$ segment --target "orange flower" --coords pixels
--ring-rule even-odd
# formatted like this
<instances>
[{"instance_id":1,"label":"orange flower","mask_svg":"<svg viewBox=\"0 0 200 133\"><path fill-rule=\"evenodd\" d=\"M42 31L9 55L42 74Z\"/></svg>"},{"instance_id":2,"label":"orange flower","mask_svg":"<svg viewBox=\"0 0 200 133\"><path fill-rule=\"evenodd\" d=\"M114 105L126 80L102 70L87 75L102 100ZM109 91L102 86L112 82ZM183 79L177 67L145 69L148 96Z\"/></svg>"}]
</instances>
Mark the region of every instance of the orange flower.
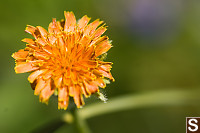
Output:
<instances>
[{"instance_id":1,"label":"orange flower","mask_svg":"<svg viewBox=\"0 0 200 133\"><path fill-rule=\"evenodd\" d=\"M77 23L73 12L64 12L65 20L58 21L54 18L50 24L47 31L40 26L35 27L28 25L25 31L31 34L35 39L24 38L22 41L27 43L25 49L20 50L12 55L16 62L15 72L18 73L33 72L29 75L28 79L31 85L34 90L34 94L39 96L41 102L47 103L51 95L57 93L58 95L58 109L67 109L69 101L69 97L73 97L74 101L78 108L84 105L83 96L88 97L94 93L99 92L99 87L103 88L107 85L103 80L107 78L113 81L115 81L110 72L112 62L104 62L100 59L102 55L108 51L112 46L107 36L100 36L107 30L104 24L102 25L103 21L96 20L89 24L90 18L84 15Z\"/></svg>"}]
</instances>

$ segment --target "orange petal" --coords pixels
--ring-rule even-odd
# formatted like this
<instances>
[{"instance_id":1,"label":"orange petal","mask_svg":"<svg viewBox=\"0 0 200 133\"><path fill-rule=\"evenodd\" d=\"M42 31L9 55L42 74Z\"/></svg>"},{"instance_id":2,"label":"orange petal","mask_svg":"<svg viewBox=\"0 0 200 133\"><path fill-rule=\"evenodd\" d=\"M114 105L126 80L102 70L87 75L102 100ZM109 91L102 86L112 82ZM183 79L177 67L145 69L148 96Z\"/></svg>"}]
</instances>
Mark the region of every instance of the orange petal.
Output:
<instances>
[{"instance_id":1,"label":"orange petal","mask_svg":"<svg viewBox=\"0 0 200 133\"><path fill-rule=\"evenodd\" d=\"M16 66L22 64L27 63L25 61L17 60L16 61Z\"/></svg>"},{"instance_id":2,"label":"orange petal","mask_svg":"<svg viewBox=\"0 0 200 133\"><path fill-rule=\"evenodd\" d=\"M88 93L91 94L92 94L99 91L99 87L95 84L91 82L89 83L85 81L83 82L85 86Z\"/></svg>"},{"instance_id":3,"label":"orange petal","mask_svg":"<svg viewBox=\"0 0 200 133\"><path fill-rule=\"evenodd\" d=\"M47 60L51 57L49 56L45 53L44 52L34 51L33 55L34 55L35 58L43 60Z\"/></svg>"},{"instance_id":4,"label":"orange petal","mask_svg":"<svg viewBox=\"0 0 200 133\"><path fill-rule=\"evenodd\" d=\"M26 44L27 47L35 50L39 50L39 47L37 45L31 44ZM30 50L29 49L29 51L30 51Z\"/></svg>"},{"instance_id":5,"label":"orange petal","mask_svg":"<svg viewBox=\"0 0 200 133\"><path fill-rule=\"evenodd\" d=\"M86 87L82 85L81 87L81 91L84 95L87 99L90 95L91 94L87 92Z\"/></svg>"},{"instance_id":6,"label":"orange petal","mask_svg":"<svg viewBox=\"0 0 200 133\"><path fill-rule=\"evenodd\" d=\"M33 26L29 25L28 24L25 30L26 32L30 34L34 34L34 33L36 30L37 29Z\"/></svg>"},{"instance_id":7,"label":"orange petal","mask_svg":"<svg viewBox=\"0 0 200 133\"><path fill-rule=\"evenodd\" d=\"M82 37L83 33L79 30L75 32L75 42L79 42Z\"/></svg>"},{"instance_id":8,"label":"orange petal","mask_svg":"<svg viewBox=\"0 0 200 133\"><path fill-rule=\"evenodd\" d=\"M25 51L23 49L19 50L19 51L12 54L12 57L17 60L20 59L26 59L26 57L27 57L29 52L27 51Z\"/></svg>"},{"instance_id":9,"label":"orange petal","mask_svg":"<svg viewBox=\"0 0 200 133\"><path fill-rule=\"evenodd\" d=\"M35 88L34 94L37 95L39 95L41 91L45 86L46 84L45 79L44 81L42 77L41 77L39 78L38 78L36 87Z\"/></svg>"},{"instance_id":10,"label":"orange petal","mask_svg":"<svg viewBox=\"0 0 200 133\"><path fill-rule=\"evenodd\" d=\"M40 33L42 38L45 39L47 39L48 33L43 27L39 26L36 27Z\"/></svg>"},{"instance_id":11,"label":"orange petal","mask_svg":"<svg viewBox=\"0 0 200 133\"><path fill-rule=\"evenodd\" d=\"M90 44L90 46L92 45L96 45L95 46L101 42L102 42L109 39L107 36L101 36L103 37L99 37L93 40Z\"/></svg>"},{"instance_id":12,"label":"orange petal","mask_svg":"<svg viewBox=\"0 0 200 133\"><path fill-rule=\"evenodd\" d=\"M51 55L53 52L51 46L47 45L41 48L47 53Z\"/></svg>"},{"instance_id":13,"label":"orange petal","mask_svg":"<svg viewBox=\"0 0 200 133\"><path fill-rule=\"evenodd\" d=\"M39 59L37 60L33 60L29 61L31 62L36 66L41 66L45 64L43 63L47 63L43 60ZM33 59L35 59L34 57Z\"/></svg>"},{"instance_id":14,"label":"orange petal","mask_svg":"<svg viewBox=\"0 0 200 133\"><path fill-rule=\"evenodd\" d=\"M25 30L26 32L34 36L35 39L36 37L36 39L42 35L39 34L41 33L37 30L38 29L33 26L29 25L28 24Z\"/></svg>"},{"instance_id":15,"label":"orange petal","mask_svg":"<svg viewBox=\"0 0 200 133\"><path fill-rule=\"evenodd\" d=\"M108 29L106 27L102 26L98 28L93 35L92 39L93 37L94 39L99 37Z\"/></svg>"},{"instance_id":16,"label":"orange petal","mask_svg":"<svg viewBox=\"0 0 200 133\"><path fill-rule=\"evenodd\" d=\"M49 39L49 43L53 46L57 46L54 44L56 44L57 38L55 36L51 35L47 38Z\"/></svg>"},{"instance_id":17,"label":"orange petal","mask_svg":"<svg viewBox=\"0 0 200 133\"><path fill-rule=\"evenodd\" d=\"M45 80L51 78L52 74L54 73L52 72L54 71L50 70L48 71L44 74L43 75L43 79Z\"/></svg>"},{"instance_id":18,"label":"orange petal","mask_svg":"<svg viewBox=\"0 0 200 133\"><path fill-rule=\"evenodd\" d=\"M44 46L48 44L47 43L44 39L40 38L39 37L36 41L40 46Z\"/></svg>"},{"instance_id":19,"label":"orange petal","mask_svg":"<svg viewBox=\"0 0 200 133\"><path fill-rule=\"evenodd\" d=\"M90 20L92 18L90 18L86 15L82 17L78 22L78 28L80 29L84 29Z\"/></svg>"},{"instance_id":20,"label":"orange petal","mask_svg":"<svg viewBox=\"0 0 200 133\"><path fill-rule=\"evenodd\" d=\"M69 87L69 94L72 98L75 94L75 87L76 86L72 85L70 86Z\"/></svg>"},{"instance_id":21,"label":"orange petal","mask_svg":"<svg viewBox=\"0 0 200 133\"><path fill-rule=\"evenodd\" d=\"M26 57L26 62L29 62L30 61L30 62L33 62L33 61L35 58L32 56L33 54L31 50L29 51L29 56ZM16 62L16 63L18 63ZM17 60L16 60L17 61ZM35 66L36 66L36 65Z\"/></svg>"},{"instance_id":22,"label":"orange petal","mask_svg":"<svg viewBox=\"0 0 200 133\"><path fill-rule=\"evenodd\" d=\"M59 57L61 56L61 54L58 48L56 47L52 47L52 50L53 54L54 54Z\"/></svg>"},{"instance_id":23,"label":"orange petal","mask_svg":"<svg viewBox=\"0 0 200 133\"><path fill-rule=\"evenodd\" d=\"M79 44L77 46L77 52L75 56L75 58L77 61L80 60L81 56L82 57L84 50L84 49L83 45Z\"/></svg>"},{"instance_id":24,"label":"orange petal","mask_svg":"<svg viewBox=\"0 0 200 133\"><path fill-rule=\"evenodd\" d=\"M94 81L92 81L100 87L103 88L107 87L106 86L106 85L104 81L100 78L98 78Z\"/></svg>"},{"instance_id":25,"label":"orange petal","mask_svg":"<svg viewBox=\"0 0 200 133\"><path fill-rule=\"evenodd\" d=\"M71 70L70 67L68 67L65 73L65 77L68 78L70 78L71 74Z\"/></svg>"},{"instance_id":26,"label":"orange petal","mask_svg":"<svg viewBox=\"0 0 200 133\"><path fill-rule=\"evenodd\" d=\"M98 66L98 62L96 61L88 60L86 61L81 61L79 62L80 64L89 68L96 68Z\"/></svg>"},{"instance_id":27,"label":"orange petal","mask_svg":"<svg viewBox=\"0 0 200 133\"><path fill-rule=\"evenodd\" d=\"M74 65L73 70L79 70L80 72L80 70L84 71L88 71L88 67L85 66L80 63L74 63ZM80 69L78 69L78 68L79 68Z\"/></svg>"},{"instance_id":28,"label":"orange petal","mask_svg":"<svg viewBox=\"0 0 200 133\"><path fill-rule=\"evenodd\" d=\"M94 21L88 25L87 26L84 31L84 36L89 36L94 33L94 32L99 25L103 23L103 21L99 21L99 19L98 19Z\"/></svg>"},{"instance_id":29,"label":"orange petal","mask_svg":"<svg viewBox=\"0 0 200 133\"><path fill-rule=\"evenodd\" d=\"M35 45L35 40L27 38L25 38L21 41L28 43L29 44Z\"/></svg>"},{"instance_id":30,"label":"orange petal","mask_svg":"<svg viewBox=\"0 0 200 133\"><path fill-rule=\"evenodd\" d=\"M56 23L56 19L54 17L51 23L50 23L48 27L48 32L51 33L49 34L54 33L54 29L56 28L55 23Z\"/></svg>"},{"instance_id":31,"label":"orange petal","mask_svg":"<svg viewBox=\"0 0 200 133\"><path fill-rule=\"evenodd\" d=\"M85 46L89 46L90 41L91 43L91 38L87 36L84 36L84 38L83 36L79 42L81 45Z\"/></svg>"},{"instance_id":32,"label":"orange petal","mask_svg":"<svg viewBox=\"0 0 200 133\"><path fill-rule=\"evenodd\" d=\"M58 94L58 101L67 101L68 102L69 97L69 93L67 87L65 86L66 87L59 88L58 91L59 91Z\"/></svg>"},{"instance_id":33,"label":"orange petal","mask_svg":"<svg viewBox=\"0 0 200 133\"><path fill-rule=\"evenodd\" d=\"M81 93L81 87L78 85L77 84L75 88L74 101L76 105L78 109L79 108L83 105L85 104L83 100L83 97Z\"/></svg>"},{"instance_id":34,"label":"orange petal","mask_svg":"<svg viewBox=\"0 0 200 133\"><path fill-rule=\"evenodd\" d=\"M61 25L60 27L59 22L56 22L56 18L53 18L52 21L53 22L49 24L48 31L50 34L55 33L56 34L60 32L61 30Z\"/></svg>"},{"instance_id":35,"label":"orange petal","mask_svg":"<svg viewBox=\"0 0 200 133\"><path fill-rule=\"evenodd\" d=\"M66 101L58 101L58 109L62 109L66 110L68 106L69 103Z\"/></svg>"},{"instance_id":36,"label":"orange petal","mask_svg":"<svg viewBox=\"0 0 200 133\"><path fill-rule=\"evenodd\" d=\"M103 76L108 78L112 80L113 82L114 80L114 79L111 74L110 72L105 71L101 69L99 69L99 72L102 73Z\"/></svg>"},{"instance_id":37,"label":"orange petal","mask_svg":"<svg viewBox=\"0 0 200 133\"><path fill-rule=\"evenodd\" d=\"M94 74L98 77L103 77L101 71L100 73L98 69L94 69L93 71L93 75Z\"/></svg>"},{"instance_id":38,"label":"orange petal","mask_svg":"<svg viewBox=\"0 0 200 133\"><path fill-rule=\"evenodd\" d=\"M77 73L78 72L74 71L72 72L71 73L71 80L73 84L77 84L78 82L78 78Z\"/></svg>"},{"instance_id":39,"label":"orange petal","mask_svg":"<svg viewBox=\"0 0 200 133\"><path fill-rule=\"evenodd\" d=\"M83 80L84 78L87 79L87 81L92 81L96 79L96 75L91 72L87 72L82 75L84 77Z\"/></svg>"},{"instance_id":40,"label":"orange petal","mask_svg":"<svg viewBox=\"0 0 200 133\"><path fill-rule=\"evenodd\" d=\"M75 64L72 68L72 71L81 71L82 68L78 65L79 66L75 66ZM76 63L76 65L77 65L77 64Z\"/></svg>"},{"instance_id":41,"label":"orange petal","mask_svg":"<svg viewBox=\"0 0 200 133\"><path fill-rule=\"evenodd\" d=\"M110 71L112 67L111 65L101 65L100 68L106 71Z\"/></svg>"},{"instance_id":42,"label":"orange petal","mask_svg":"<svg viewBox=\"0 0 200 133\"><path fill-rule=\"evenodd\" d=\"M74 12L65 12L67 11L64 12L65 18L65 22L64 31L67 32L73 32L75 29L76 23L76 19L73 13Z\"/></svg>"},{"instance_id":43,"label":"orange petal","mask_svg":"<svg viewBox=\"0 0 200 133\"><path fill-rule=\"evenodd\" d=\"M50 79L46 81L46 85L45 86L42 90L40 94L40 98L39 96L41 102L43 102L47 103L50 97L54 92L54 90L55 89L51 88L51 79Z\"/></svg>"},{"instance_id":44,"label":"orange petal","mask_svg":"<svg viewBox=\"0 0 200 133\"><path fill-rule=\"evenodd\" d=\"M43 73L46 72L47 69L42 69L44 70L37 70L30 74L28 78L28 81L31 83L33 83L36 78Z\"/></svg>"},{"instance_id":45,"label":"orange petal","mask_svg":"<svg viewBox=\"0 0 200 133\"><path fill-rule=\"evenodd\" d=\"M65 43L66 43L67 51L70 52L73 47L74 47L75 39L75 34L73 33L69 34L66 36L67 39ZM69 54L70 54L71 53L69 53Z\"/></svg>"},{"instance_id":46,"label":"orange petal","mask_svg":"<svg viewBox=\"0 0 200 133\"><path fill-rule=\"evenodd\" d=\"M77 47L77 43L75 43L75 34L73 32L70 37L71 39L71 48L75 47L76 46ZM78 48L76 48L76 49L77 49Z\"/></svg>"},{"instance_id":47,"label":"orange petal","mask_svg":"<svg viewBox=\"0 0 200 133\"><path fill-rule=\"evenodd\" d=\"M64 85L68 85L67 86L71 84L71 78L69 76L69 78L65 76L63 79L63 81Z\"/></svg>"},{"instance_id":48,"label":"orange petal","mask_svg":"<svg viewBox=\"0 0 200 133\"><path fill-rule=\"evenodd\" d=\"M55 86L58 88L60 88L62 83L62 74L59 78L59 76L55 77L54 82Z\"/></svg>"},{"instance_id":49,"label":"orange petal","mask_svg":"<svg viewBox=\"0 0 200 133\"><path fill-rule=\"evenodd\" d=\"M84 60L88 60L92 58L93 55L94 57L94 51L95 47L94 46L90 46L87 50L83 55L82 59Z\"/></svg>"},{"instance_id":50,"label":"orange petal","mask_svg":"<svg viewBox=\"0 0 200 133\"><path fill-rule=\"evenodd\" d=\"M95 55L98 56L102 54L107 52L112 46L109 42L110 41L106 40L102 42L97 45L95 49Z\"/></svg>"},{"instance_id":51,"label":"orange petal","mask_svg":"<svg viewBox=\"0 0 200 133\"><path fill-rule=\"evenodd\" d=\"M33 71L39 69L39 67L33 66L35 65L31 62L24 62L26 63L21 63L15 67L15 72L18 73L23 73Z\"/></svg>"},{"instance_id":52,"label":"orange petal","mask_svg":"<svg viewBox=\"0 0 200 133\"><path fill-rule=\"evenodd\" d=\"M64 41L62 37L58 38L58 44L57 44L62 54L63 53L66 51L66 50Z\"/></svg>"}]
</instances>

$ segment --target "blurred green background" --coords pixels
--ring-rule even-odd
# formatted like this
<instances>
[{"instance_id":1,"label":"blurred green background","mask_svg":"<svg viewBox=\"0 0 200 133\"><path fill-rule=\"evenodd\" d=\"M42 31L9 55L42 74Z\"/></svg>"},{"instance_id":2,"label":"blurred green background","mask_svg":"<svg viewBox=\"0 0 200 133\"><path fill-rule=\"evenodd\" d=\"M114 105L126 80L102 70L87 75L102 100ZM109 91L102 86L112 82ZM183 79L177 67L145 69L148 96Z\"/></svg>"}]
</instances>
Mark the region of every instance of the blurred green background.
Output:
<instances>
[{"instance_id":1,"label":"blurred green background","mask_svg":"<svg viewBox=\"0 0 200 133\"><path fill-rule=\"evenodd\" d=\"M159 91L187 90L188 91L200 90L200 1L194 0L122 0L103 0L99 1L95 0L28 0L24 0L8 1L1 1L0 8L0 92L0 133L28 133L49 122L62 116L66 111L57 109L57 102L56 98L51 98L48 106L39 102L39 98L33 95L33 91L30 86L27 80L28 74L15 74L14 69L14 59L11 58L11 54L25 47L25 44L21 42L21 38L32 37L23 31L27 24L35 26L40 25L47 28L53 17L59 19L64 18L64 11L73 11L77 19L81 18L83 15L87 15L94 20L98 18L105 21L108 26L108 31L105 33L113 42L114 47L108 52L108 56L106 60L114 62L112 73L117 81L107 86L103 93L110 99L128 94L140 94L144 92ZM151 106L128 110L127 111L111 113L91 118L87 120L88 125L92 132L97 133L119 133L123 132L130 133L181 133L185 132L185 116L200 116L200 98L190 103L173 106L167 105L152 107ZM56 133L75 132L73 126L66 126L64 125L56 131ZM100 102L97 98L92 97L86 101L85 107L91 103Z\"/></svg>"}]
</instances>

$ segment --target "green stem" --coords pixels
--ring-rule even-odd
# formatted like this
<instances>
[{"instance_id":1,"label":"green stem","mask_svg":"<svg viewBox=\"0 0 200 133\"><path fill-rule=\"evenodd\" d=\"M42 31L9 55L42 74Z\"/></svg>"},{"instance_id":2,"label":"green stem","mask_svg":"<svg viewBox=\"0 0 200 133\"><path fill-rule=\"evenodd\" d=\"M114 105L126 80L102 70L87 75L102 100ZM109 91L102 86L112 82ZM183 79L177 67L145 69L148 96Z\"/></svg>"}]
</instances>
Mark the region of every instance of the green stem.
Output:
<instances>
[{"instance_id":1,"label":"green stem","mask_svg":"<svg viewBox=\"0 0 200 133\"><path fill-rule=\"evenodd\" d=\"M151 92L139 94L133 94L114 98L108 101L108 103L97 103L89 105L77 111L79 118L83 119L83 120L100 115L102 115L108 113L121 111L125 110L138 108L151 106L166 105L180 105L191 104L192 101L195 101L200 99L199 95L199 90L173 90L164 90L166 91L161 91Z\"/></svg>"},{"instance_id":2,"label":"green stem","mask_svg":"<svg viewBox=\"0 0 200 133\"><path fill-rule=\"evenodd\" d=\"M85 120L83 118L82 120L82 116L81 118L76 110L74 113L75 123L77 128L79 132L80 133L90 133L90 130Z\"/></svg>"},{"instance_id":3,"label":"green stem","mask_svg":"<svg viewBox=\"0 0 200 133\"><path fill-rule=\"evenodd\" d=\"M76 130L75 128L76 132L83 133L90 133L89 127L88 126L84 119L83 120L81 116L80 118L78 112L77 114L77 109L75 106L69 110L71 111L66 113L65 114L63 117L63 121L67 122L65 123L73 124L71 123L75 124Z\"/></svg>"}]
</instances>

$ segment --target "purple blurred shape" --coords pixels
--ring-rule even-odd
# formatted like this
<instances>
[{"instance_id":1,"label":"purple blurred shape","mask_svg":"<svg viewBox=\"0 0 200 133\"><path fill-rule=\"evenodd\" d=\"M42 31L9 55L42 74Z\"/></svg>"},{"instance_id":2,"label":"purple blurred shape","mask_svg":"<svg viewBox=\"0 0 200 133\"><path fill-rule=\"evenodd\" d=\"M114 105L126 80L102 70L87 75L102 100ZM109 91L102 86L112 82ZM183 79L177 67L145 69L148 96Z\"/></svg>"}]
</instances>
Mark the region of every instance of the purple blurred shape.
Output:
<instances>
[{"instance_id":1,"label":"purple blurred shape","mask_svg":"<svg viewBox=\"0 0 200 133\"><path fill-rule=\"evenodd\" d=\"M134 33L135 34L143 39L150 40L155 40L166 39L166 37L170 36L177 31L178 27L178 22L180 14L180 0L176 0L176 3L172 0L136 0L131 7L130 12L130 21L129 26L133 27L131 29Z\"/></svg>"}]
</instances>

